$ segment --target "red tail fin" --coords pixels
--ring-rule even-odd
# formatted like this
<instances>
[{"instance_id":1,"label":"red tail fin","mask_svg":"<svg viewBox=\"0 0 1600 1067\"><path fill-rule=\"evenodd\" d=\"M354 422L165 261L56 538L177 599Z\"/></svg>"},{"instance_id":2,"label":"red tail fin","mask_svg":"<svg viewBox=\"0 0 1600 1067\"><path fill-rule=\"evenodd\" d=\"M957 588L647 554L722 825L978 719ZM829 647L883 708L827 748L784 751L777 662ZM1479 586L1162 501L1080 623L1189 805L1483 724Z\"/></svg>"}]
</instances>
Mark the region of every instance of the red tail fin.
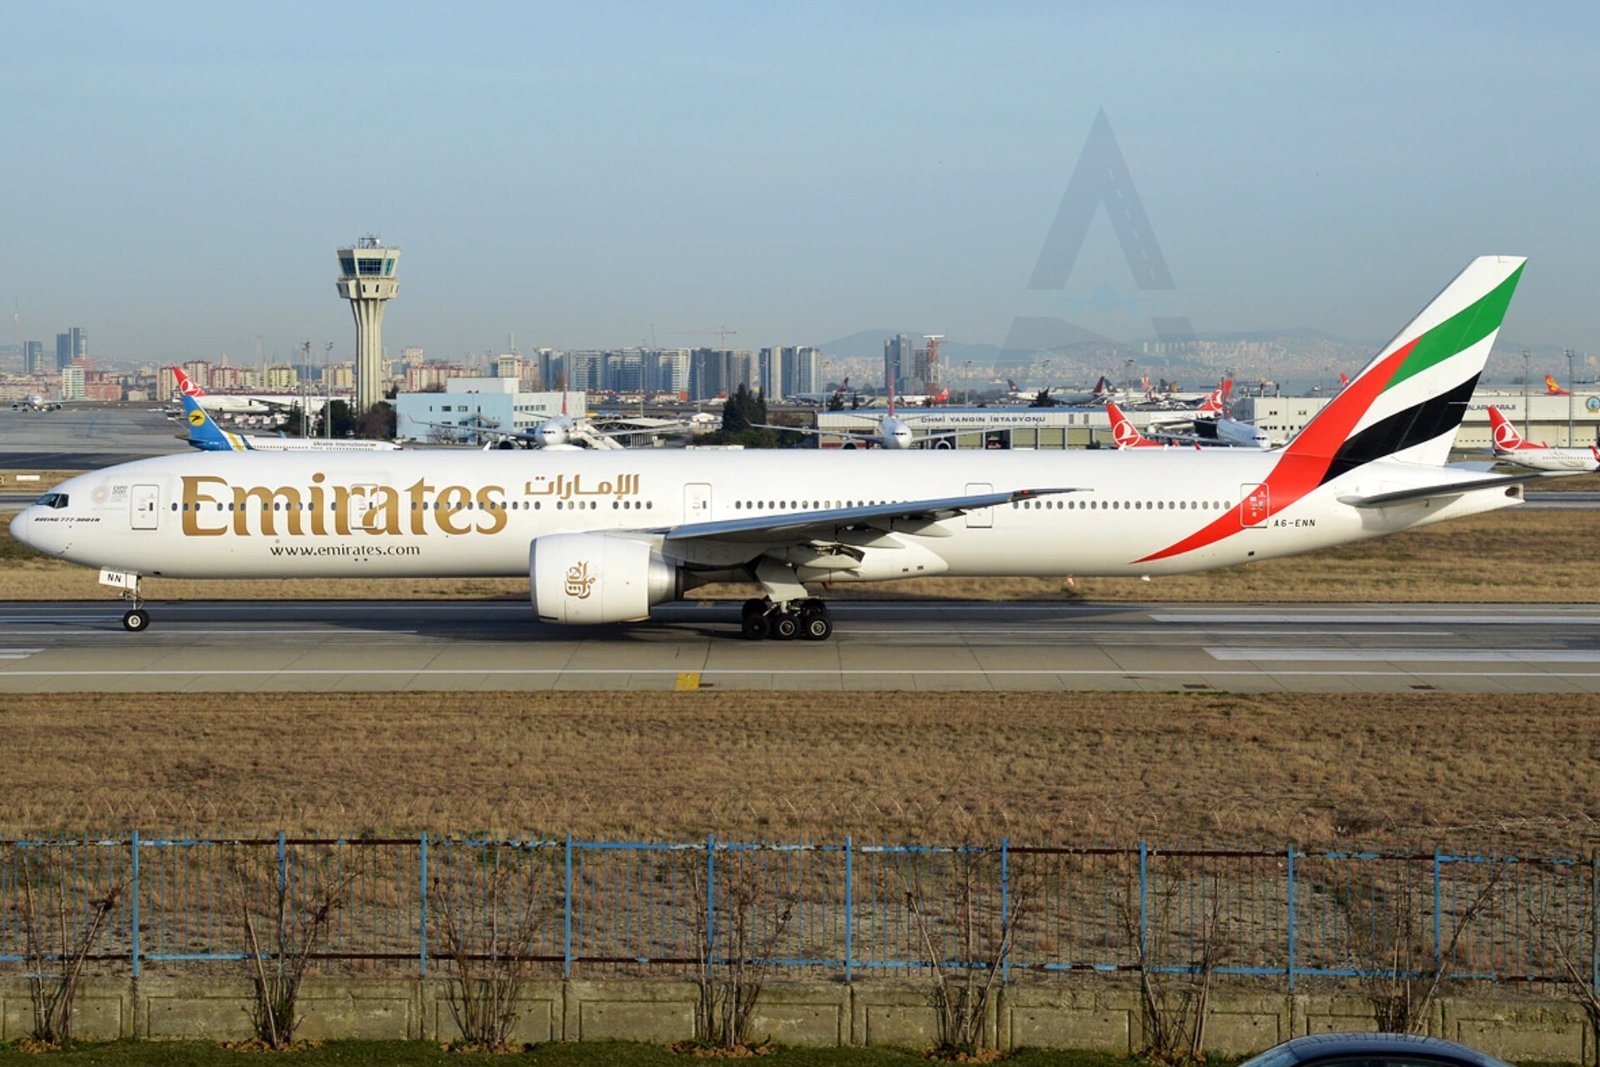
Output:
<instances>
[{"instance_id":1,"label":"red tail fin","mask_svg":"<svg viewBox=\"0 0 1600 1067\"><path fill-rule=\"evenodd\" d=\"M1492 404L1488 409L1490 421L1493 446L1496 452L1504 452L1540 448L1545 446L1525 441L1510 421Z\"/></svg>"},{"instance_id":2,"label":"red tail fin","mask_svg":"<svg viewBox=\"0 0 1600 1067\"><path fill-rule=\"evenodd\" d=\"M1113 440L1119 449L1147 447L1161 447L1143 436L1114 402L1107 401L1106 407L1112 430Z\"/></svg>"},{"instance_id":3,"label":"red tail fin","mask_svg":"<svg viewBox=\"0 0 1600 1067\"><path fill-rule=\"evenodd\" d=\"M1552 375L1547 374L1544 379L1547 389L1547 395L1561 396L1570 395L1569 391L1561 387L1553 377Z\"/></svg>"}]
</instances>

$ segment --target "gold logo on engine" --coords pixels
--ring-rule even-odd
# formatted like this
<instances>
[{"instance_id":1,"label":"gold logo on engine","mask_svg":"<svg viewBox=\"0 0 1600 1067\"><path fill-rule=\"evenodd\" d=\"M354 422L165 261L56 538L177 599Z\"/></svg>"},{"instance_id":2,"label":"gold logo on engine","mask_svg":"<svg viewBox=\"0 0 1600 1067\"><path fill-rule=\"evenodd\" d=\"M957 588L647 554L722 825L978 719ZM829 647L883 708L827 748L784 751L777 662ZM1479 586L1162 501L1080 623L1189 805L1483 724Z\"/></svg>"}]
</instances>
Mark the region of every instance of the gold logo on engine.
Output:
<instances>
[{"instance_id":1,"label":"gold logo on engine","mask_svg":"<svg viewBox=\"0 0 1600 1067\"><path fill-rule=\"evenodd\" d=\"M589 563L581 560L566 571L565 590L568 596L578 599L586 599L590 596L597 577L590 573Z\"/></svg>"}]
</instances>

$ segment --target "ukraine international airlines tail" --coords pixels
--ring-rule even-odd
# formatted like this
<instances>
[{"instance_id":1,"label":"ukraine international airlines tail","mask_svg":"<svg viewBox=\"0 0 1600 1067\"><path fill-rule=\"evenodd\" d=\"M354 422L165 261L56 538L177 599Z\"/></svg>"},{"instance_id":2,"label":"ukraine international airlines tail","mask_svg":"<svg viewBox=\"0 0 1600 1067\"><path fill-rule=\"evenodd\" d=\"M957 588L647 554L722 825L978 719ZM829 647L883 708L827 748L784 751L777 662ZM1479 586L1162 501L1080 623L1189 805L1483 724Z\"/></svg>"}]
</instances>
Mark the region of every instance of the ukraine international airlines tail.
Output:
<instances>
[{"instance_id":1,"label":"ukraine international airlines tail","mask_svg":"<svg viewBox=\"0 0 1600 1067\"><path fill-rule=\"evenodd\" d=\"M220 428L202 405L199 398L207 395L185 375L181 368L172 367L180 388L180 397L189 431L186 439L189 444L204 451L396 451L400 445L387 441L343 439L295 438L236 434Z\"/></svg>"},{"instance_id":2,"label":"ukraine international airlines tail","mask_svg":"<svg viewBox=\"0 0 1600 1067\"><path fill-rule=\"evenodd\" d=\"M1561 448L1526 441L1499 409L1491 405L1488 409L1491 425L1494 456L1507 462L1532 469L1550 471L1593 471L1600 468L1600 447L1576 448Z\"/></svg>"},{"instance_id":3,"label":"ukraine international airlines tail","mask_svg":"<svg viewBox=\"0 0 1600 1067\"><path fill-rule=\"evenodd\" d=\"M532 452L178 455L125 464L65 481L12 521L13 536L47 554L106 570L101 579L129 590L135 602L123 624L141 630L149 619L137 596L140 577L528 576L535 616L550 623L593 624L644 619L652 606L709 580L757 583L765 594L744 606L745 635L825 639L833 628L826 608L805 585L933 575L1156 575L1189 572L1298 553L1518 504L1525 475L1503 476L1445 466L1448 450L1521 273L1522 258L1486 257L1473 261L1283 450L1021 452L884 450L841 459L815 450L756 452Z\"/></svg>"}]
</instances>

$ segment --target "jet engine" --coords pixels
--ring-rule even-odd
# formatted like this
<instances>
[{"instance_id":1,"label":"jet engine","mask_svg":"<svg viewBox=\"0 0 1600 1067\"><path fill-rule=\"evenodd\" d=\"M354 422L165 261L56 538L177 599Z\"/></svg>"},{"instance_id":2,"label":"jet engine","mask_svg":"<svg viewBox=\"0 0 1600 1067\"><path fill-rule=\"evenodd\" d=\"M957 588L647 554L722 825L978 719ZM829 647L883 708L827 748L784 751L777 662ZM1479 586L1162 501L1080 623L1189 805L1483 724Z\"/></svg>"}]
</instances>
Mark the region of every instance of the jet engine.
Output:
<instances>
[{"instance_id":1,"label":"jet engine","mask_svg":"<svg viewBox=\"0 0 1600 1067\"><path fill-rule=\"evenodd\" d=\"M648 543L611 534L574 533L540 536L529 543L530 598L534 612L541 621L577 625L592 625L646 619L651 605L680 597L683 587L678 568L664 560Z\"/></svg>"}]
</instances>

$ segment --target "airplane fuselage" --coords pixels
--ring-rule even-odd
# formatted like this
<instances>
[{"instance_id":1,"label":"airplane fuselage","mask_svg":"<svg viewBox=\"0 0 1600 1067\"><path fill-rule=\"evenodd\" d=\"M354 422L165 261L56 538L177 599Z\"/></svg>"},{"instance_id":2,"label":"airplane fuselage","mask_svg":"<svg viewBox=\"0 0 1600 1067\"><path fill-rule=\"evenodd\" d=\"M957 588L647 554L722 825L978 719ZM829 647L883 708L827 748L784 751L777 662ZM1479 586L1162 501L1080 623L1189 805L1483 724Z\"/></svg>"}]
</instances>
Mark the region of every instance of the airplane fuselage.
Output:
<instances>
[{"instance_id":1,"label":"airplane fuselage","mask_svg":"<svg viewBox=\"0 0 1600 1067\"><path fill-rule=\"evenodd\" d=\"M16 518L12 534L49 555L94 567L162 577L527 576L531 541L550 534L619 532L651 543L670 558L684 548L664 531L690 524L1025 489L1064 488L1072 491L965 513L915 533L887 527L869 547L874 564L829 575L831 581L872 580L909 573L977 576L1144 575L1189 572L1296 553L1521 502L1519 492L1476 490L1445 501L1417 501L1374 509L1340 503L1339 496L1385 493L1437 480L1438 470L1401 463L1371 463L1277 507L1260 486L1279 457L1272 453L1172 450L1042 453L883 451L849 454L788 451L706 452L687 460L682 452L459 452L194 454L139 461L72 478ZM723 561L731 571L740 564L737 547ZM749 560L763 550L751 542Z\"/></svg>"}]
</instances>

